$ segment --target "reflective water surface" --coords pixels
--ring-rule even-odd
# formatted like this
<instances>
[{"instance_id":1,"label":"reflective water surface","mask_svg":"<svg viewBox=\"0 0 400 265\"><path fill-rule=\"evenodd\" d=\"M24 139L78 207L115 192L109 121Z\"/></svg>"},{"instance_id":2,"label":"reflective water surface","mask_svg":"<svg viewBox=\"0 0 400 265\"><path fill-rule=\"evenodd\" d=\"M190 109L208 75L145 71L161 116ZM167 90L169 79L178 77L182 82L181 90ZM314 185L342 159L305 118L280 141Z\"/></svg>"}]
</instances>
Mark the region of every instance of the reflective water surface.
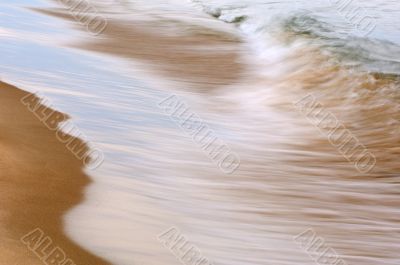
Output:
<instances>
[{"instance_id":1,"label":"reflective water surface","mask_svg":"<svg viewBox=\"0 0 400 265\"><path fill-rule=\"evenodd\" d=\"M311 227L349 264L378 264L397 265L400 260L399 163L400 145L399 78L400 64L399 4L394 1L359 3L367 13L376 18L376 29L367 36L361 36L324 1L192 1L105 1L91 1L109 21L109 29L95 38L70 21L47 15L30 7L53 10L58 4L39 1L14 1L0 4L0 47L3 52L0 62L2 80L32 92L38 91L52 101L53 107L68 114L90 142L105 152L105 161L98 169L86 172L94 179L85 192L85 200L65 215L65 230L70 237L85 248L115 264L176 264L180 261L156 239L158 235L172 226L177 227L214 264L314 264L313 260L294 242L293 237ZM224 174L192 139L157 104L170 95L178 95L240 158L240 167L233 174ZM373 170L367 173L359 172L294 105L311 93L377 158Z\"/></svg>"}]
</instances>

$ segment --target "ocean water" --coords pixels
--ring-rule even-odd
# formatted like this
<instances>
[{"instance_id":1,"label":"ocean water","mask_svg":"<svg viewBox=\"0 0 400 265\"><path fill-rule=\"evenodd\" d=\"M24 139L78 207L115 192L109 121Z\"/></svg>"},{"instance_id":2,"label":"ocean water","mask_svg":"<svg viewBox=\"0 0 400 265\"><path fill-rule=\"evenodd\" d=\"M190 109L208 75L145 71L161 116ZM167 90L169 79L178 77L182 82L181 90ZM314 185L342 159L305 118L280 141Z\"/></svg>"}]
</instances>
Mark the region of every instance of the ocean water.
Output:
<instances>
[{"instance_id":1,"label":"ocean water","mask_svg":"<svg viewBox=\"0 0 400 265\"><path fill-rule=\"evenodd\" d=\"M203 1L154 0L149 1L104 0L92 2L100 8L109 8L116 12L113 16L151 23L173 19L219 29L227 27L244 40L242 59L248 68L242 81L205 93L143 69L143 63L69 48L67 43L88 37L62 21L27 10L23 6L48 7L49 3L40 1L24 1L0 4L0 13L8 15L0 18L0 48L6 53L0 59L3 80L33 91L38 90L53 101L55 108L67 113L91 143L102 149L106 158L101 167L89 172L94 182L86 190L86 200L65 216L65 231L82 246L115 264L128 265L152 264L156 265L179 264L179 260L157 240L157 236L172 226L176 227L215 265L271 264L275 265L314 264L313 259L294 242L293 237L307 229L313 229L350 265L398 265L400 260L399 167L398 163L400 136L399 91L400 57L400 4L395 1L269 1L261 0L231 1L227 0ZM378 159L373 171L366 174L358 172L293 105L310 93L336 115ZM224 174L203 152L156 104L175 93L241 158L240 168L232 174ZM169 34L162 25L153 27L163 34Z\"/></svg>"},{"instance_id":2,"label":"ocean water","mask_svg":"<svg viewBox=\"0 0 400 265\"><path fill-rule=\"evenodd\" d=\"M227 86L207 95L199 94L187 87L166 86L165 80L161 82L166 90L179 94L224 140L240 156L241 166L234 174L227 176L209 162L194 146L192 141L179 133L179 128L162 123L160 131L153 126L161 121L155 117L138 133L131 137L149 145L127 145L125 151L134 152L141 163L136 165L120 163L119 178L105 178L88 190L89 198L100 198L98 209L93 199L78 207L69 215L70 227L82 227L70 232L78 241L119 264L175 264L179 261L156 240L156 235L172 226L178 227L192 243L196 245L213 264L314 264L313 260L293 242L293 236L309 228L315 229L343 258L348 264L397 264L400 257L397 253L398 240L393 237L399 227L397 206L390 201L396 197L396 182L385 178L398 174L395 151L385 150L385 146L398 147L398 82L389 82L390 86L378 85L374 75L395 75L399 73L399 29L396 23L400 10L398 3L390 1L372 3L351 2L350 8L336 8L327 1L177 1L125 1L122 5L138 19L153 21L173 19L197 23L210 28L219 27L218 22L230 25L244 40L248 53L243 54L243 60L249 64L248 77L239 85ZM291 104L310 92L315 93L369 148L373 148L384 162L377 165L371 179L359 173L326 144L316 128L311 126L291 109ZM362 9L356 17L347 13L359 5ZM364 17L373 18L373 31L370 24L360 24Z\"/></svg>"}]
</instances>

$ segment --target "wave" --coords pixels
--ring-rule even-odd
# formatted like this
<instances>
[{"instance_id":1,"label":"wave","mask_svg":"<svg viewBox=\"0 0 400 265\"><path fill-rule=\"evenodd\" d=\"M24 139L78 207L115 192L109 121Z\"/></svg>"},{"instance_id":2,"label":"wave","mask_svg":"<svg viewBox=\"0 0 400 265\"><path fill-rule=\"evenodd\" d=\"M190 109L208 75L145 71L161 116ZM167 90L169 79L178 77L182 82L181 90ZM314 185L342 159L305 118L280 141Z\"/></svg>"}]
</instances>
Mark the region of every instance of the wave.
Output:
<instances>
[{"instance_id":1,"label":"wave","mask_svg":"<svg viewBox=\"0 0 400 265\"><path fill-rule=\"evenodd\" d=\"M282 41L283 46L303 41L304 45L311 45L318 48L324 53L328 53L338 61L347 66L351 66L368 72L395 75L400 75L400 45L388 39L382 39L366 36L360 36L351 33L353 25L349 25L327 17L325 13L299 7L302 3L298 1L291 7L284 3L261 0L239 2L226 0L221 2L196 0L191 0L193 4L211 16L224 22L234 24L246 35L248 40L254 44L255 52L260 54L267 53L269 57L272 52L265 52L271 49L270 44L277 45L276 40Z\"/></svg>"}]
</instances>

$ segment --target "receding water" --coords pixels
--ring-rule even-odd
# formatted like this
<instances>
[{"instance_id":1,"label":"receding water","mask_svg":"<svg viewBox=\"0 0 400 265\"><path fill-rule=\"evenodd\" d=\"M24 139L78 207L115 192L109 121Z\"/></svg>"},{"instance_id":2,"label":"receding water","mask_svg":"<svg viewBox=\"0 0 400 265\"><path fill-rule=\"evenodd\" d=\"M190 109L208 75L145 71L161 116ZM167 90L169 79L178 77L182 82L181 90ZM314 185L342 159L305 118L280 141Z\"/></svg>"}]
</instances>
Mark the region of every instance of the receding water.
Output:
<instances>
[{"instance_id":1,"label":"receding water","mask_svg":"<svg viewBox=\"0 0 400 265\"><path fill-rule=\"evenodd\" d=\"M66 232L85 248L116 264L179 264L178 260L157 239L158 235L174 225L216 265L271 264L277 265L314 264L313 260L293 241L293 237L309 228L315 229L342 257L350 265L398 265L400 260L399 164L400 122L399 108L400 34L399 22L400 6L396 1L350 2L375 19L376 27L365 36L328 1L186 1L106 1L95 2L99 9L108 8L107 17L120 19L133 18L120 23L149 23L162 34L172 34L162 22L173 19L193 23L209 28L228 29L242 39L240 61L247 66L238 81L218 88L203 90L152 70L153 65L144 61L116 57L74 48L74 44L95 38L72 27L71 23L24 8L29 6L48 8L50 4L42 1L18 1L0 4L0 47L3 52L0 61L1 79L29 91L39 91L52 102L53 107L70 115L89 143L101 148L105 155L104 163L96 170L88 171L94 181L86 190L86 200L65 215ZM361 173L334 148L324 136L292 105L311 92L327 108L377 157L377 164L369 174ZM193 140L157 104L174 93L240 157L240 167L232 174L224 174Z\"/></svg>"}]
</instances>

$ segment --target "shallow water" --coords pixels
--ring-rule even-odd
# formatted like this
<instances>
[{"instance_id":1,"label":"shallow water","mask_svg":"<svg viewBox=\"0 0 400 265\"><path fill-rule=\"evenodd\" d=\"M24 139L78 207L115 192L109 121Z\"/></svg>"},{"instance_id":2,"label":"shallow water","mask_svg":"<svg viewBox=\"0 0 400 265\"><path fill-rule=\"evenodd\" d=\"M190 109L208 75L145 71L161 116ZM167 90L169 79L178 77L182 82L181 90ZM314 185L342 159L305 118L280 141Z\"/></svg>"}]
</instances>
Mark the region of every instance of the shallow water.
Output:
<instances>
[{"instance_id":1,"label":"shallow water","mask_svg":"<svg viewBox=\"0 0 400 265\"><path fill-rule=\"evenodd\" d=\"M399 165L399 81L400 44L398 22L400 6L394 1L360 3L369 15L377 18L375 30L366 37L362 36L325 2L261 1L198 1L194 2L166 1L134 1L97 1L99 9L113 6L117 17L135 16L134 21L153 23L171 18L225 29L227 21L231 30L244 39L246 51L240 57L248 65L241 82L205 92L191 87L190 82L183 83L151 71L151 67L142 62L69 48L67 46L89 36L70 27L70 23L25 9L22 6L48 7L48 2L22 1L0 4L0 13L7 13L0 20L0 47L3 52L0 62L2 79L22 88L40 92L51 100L54 107L70 115L89 143L101 149L107 157L99 168L88 172L95 182L86 189L86 201L67 214L65 221L67 233L84 247L116 264L175 264L179 262L157 239L157 235L174 225L215 264L314 264L313 260L293 241L292 237L312 227L340 254L347 264L378 264L397 265L400 259ZM358 172L293 105L311 92L346 125L377 158L377 165L367 174ZM157 104L171 94L177 94L240 158L240 167L232 174L224 174ZM153 27L164 34L170 34L161 24ZM206 15L205 11L219 16L219 20Z\"/></svg>"}]
</instances>

